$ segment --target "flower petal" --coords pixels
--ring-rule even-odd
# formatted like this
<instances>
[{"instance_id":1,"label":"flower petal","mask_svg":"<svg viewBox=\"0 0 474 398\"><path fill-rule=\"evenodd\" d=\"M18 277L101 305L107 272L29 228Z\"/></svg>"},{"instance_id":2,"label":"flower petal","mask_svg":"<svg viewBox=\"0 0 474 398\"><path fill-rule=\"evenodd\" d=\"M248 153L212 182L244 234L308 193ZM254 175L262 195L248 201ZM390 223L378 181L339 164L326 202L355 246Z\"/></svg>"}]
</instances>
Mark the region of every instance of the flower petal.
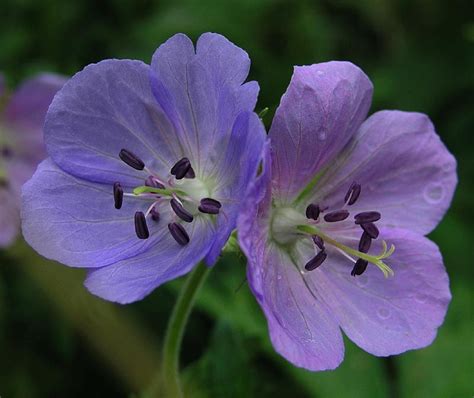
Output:
<instances>
[{"instance_id":1,"label":"flower petal","mask_svg":"<svg viewBox=\"0 0 474 398\"><path fill-rule=\"evenodd\" d=\"M73 77L56 96L49 110L45 125L45 136L48 152L52 158L61 168L74 175L94 182L113 183L118 180L125 186L134 186L142 184L146 175L129 167L119 159L119 151L124 148L134 153L141 158L150 169L166 176L174 163L185 155L177 140L173 139L175 133L173 127L161 110L151 92L149 77L150 73L149 66L139 61L123 60L107 60L99 63L90 65Z\"/></svg>"},{"instance_id":2,"label":"flower petal","mask_svg":"<svg viewBox=\"0 0 474 398\"><path fill-rule=\"evenodd\" d=\"M65 77L55 74L43 73L25 81L13 94L5 108L4 115L4 122L12 136L15 156L19 155L37 164L46 157L46 154L43 141L43 127L47 110L58 90L63 86L67 79Z\"/></svg>"},{"instance_id":3,"label":"flower petal","mask_svg":"<svg viewBox=\"0 0 474 398\"><path fill-rule=\"evenodd\" d=\"M394 254L384 261L394 270L394 276L387 279L376 267L370 264L364 274L353 278L350 274L352 264L343 257L328 259L327 263L314 272L312 279L344 331L350 339L369 353L380 356L398 354L411 349L421 348L431 344L436 335L437 328L442 324L451 298L448 279L439 250L435 244L424 237L405 230L397 229L383 229L380 236L396 246ZM381 249L380 240L373 241L374 248L370 251L376 253Z\"/></svg>"},{"instance_id":4,"label":"flower petal","mask_svg":"<svg viewBox=\"0 0 474 398\"><path fill-rule=\"evenodd\" d=\"M177 135L183 143L184 151L198 174L205 171L206 167L212 167L215 159L222 153L237 115L243 111L252 111L255 105L259 87L254 81L240 86L248 73L250 62L247 54L222 36L215 34L203 34L198 41L196 52L190 39L186 35L178 34L159 47L153 56L152 65L153 74L151 80L154 94L158 102L174 125Z\"/></svg>"},{"instance_id":5,"label":"flower petal","mask_svg":"<svg viewBox=\"0 0 474 398\"><path fill-rule=\"evenodd\" d=\"M341 206L346 192L353 180L362 185L362 189L359 199L350 209L356 212L375 210L382 214L381 224L409 229L422 234L427 234L437 225L449 207L457 183L456 162L439 138L429 118L425 114L396 111L382 111L374 114L364 123L347 148L341 154L315 188L313 200L335 207Z\"/></svg>"},{"instance_id":6,"label":"flower petal","mask_svg":"<svg viewBox=\"0 0 474 398\"><path fill-rule=\"evenodd\" d=\"M102 267L143 252L158 244L164 235L168 235L166 226L171 210L160 211L161 219L159 223L149 222L150 238L146 240L137 239L134 227L134 215L136 211L146 211L151 202L125 196L121 210L115 210L112 186L89 182L72 176L58 167L50 158L41 163L33 177L24 185L22 195L22 206L23 234L30 245L42 255L73 267Z\"/></svg>"},{"instance_id":7,"label":"flower petal","mask_svg":"<svg viewBox=\"0 0 474 398\"><path fill-rule=\"evenodd\" d=\"M197 217L190 226L186 228L190 236L190 244L181 247L168 233L156 246L145 252L102 268L91 270L86 278L85 285L90 292L104 299L124 304L140 300L160 285L187 273L205 256L213 239L215 232L211 222L205 217Z\"/></svg>"},{"instance_id":8,"label":"flower petal","mask_svg":"<svg viewBox=\"0 0 474 398\"><path fill-rule=\"evenodd\" d=\"M249 283L267 318L270 336L276 351L295 365L314 371L334 369L341 363L344 355L344 347L341 332L335 319L324 304L324 297L319 296L318 291L312 292L304 285L303 276L287 254L271 243L265 251L265 255L257 263L249 262ZM255 278L260 280L255 284Z\"/></svg>"},{"instance_id":9,"label":"flower petal","mask_svg":"<svg viewBox=\"0 0 474 398\"><path fill-rule=\"evenodd\" d=\"M360 126L367 114L371 102L373 86L366 75L357 67L349 62L332 62L296 67L289 86L276 112L269 135L274 149L273 160L273 168L275 192L278 199L284 202L290 201L298 195L322 168L340 152Z\"/></svg>"},{"instance_id":10,"label":"flower petal","mask_svg":"<svg viewBox=\"0 0 474 398\"><path fill-rule=\"evenodd\" d=\"M0 187L0 248L7 247L13 242L19 231L20 227L20 218L17 197L10 190Z\"/></svg>"},{"instance_id":11,"label":"flower petal","mask_svg":"<svg viewBox=\"0 0 474 398\"><path fill-rule=\"evenodd\" d=\"M265 130L261 121L255 113L243 112L237 117L225 151L220 158L215 167L215 174L217 189L215 196L223 205L221 213L217 219L217 235L209 253L206 257L206 263L212 265L216 260L222 249L236 225L237 218L242 207L251 181L255 178L261 157L266 137Z\"/></svg>"}]
</instances>

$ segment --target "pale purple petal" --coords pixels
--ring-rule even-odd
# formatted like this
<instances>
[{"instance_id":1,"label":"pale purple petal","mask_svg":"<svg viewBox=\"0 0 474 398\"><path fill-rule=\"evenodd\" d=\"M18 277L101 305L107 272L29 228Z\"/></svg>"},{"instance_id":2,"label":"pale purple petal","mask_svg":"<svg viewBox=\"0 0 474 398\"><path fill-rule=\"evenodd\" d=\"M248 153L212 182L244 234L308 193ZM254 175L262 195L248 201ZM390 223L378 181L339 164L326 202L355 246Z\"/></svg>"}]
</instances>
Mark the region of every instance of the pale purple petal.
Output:
<instances>
[{"instance_id":1,"label":"pale purple petal","mask_svg":"<svg viewBox=\"0 0 474 398\"><path fill-rule=\"evenodd\" d=\"M344 151L316 186L312 200L336 208L342 205L345 194L351 183L355 181L363 187L358 201L350 208L354 213L371 210L379 211L382 215L380 224L401 227L426 235L437 225L450 205L457 182L456 162L436 133L433 124L425 114L396 111L382 111L376 113L367 119Z\"/></svg>"},{"instance_id":2,"label":"pale purple petal","mask_svg":"<svg viewBox=\"0 0 474 398\"><path fill-rule=\"evenodd\" d=\"M449 289L449 280L438 247L426 238L405 230L395 229L382 229L381 236L396 247L395 253L384 261L391 266L395 275L387 280L378 268L370 264L364 274L353 278L350 274L352 265L342 256L332 256L317 270L311 273L313 282L348 337L367 352L380 356L398 354L411 349L421 348L431 344L436 335L437 329L443 322L451 297ZM371 252L376 253L381 250L380 239L373 243Z\"/></svg>"},{"instance_id":3,"label":"pale purple petal","mask_svg":"<svg viewBox=\"0 0 474 398\"><path fill-rule=\"evenodd\" d=\"M255 263L249 261L249 283L267 318L271 341L276 351L295 365L313 371L327 370L336 368L342 360L344 355L344 346L341 332L336 321L324 303L326 298L321 296L317 291L311 291L306 288L302 275L285 251L280 250L275 244L269 244L262 257ZM255 284L255 279L261 279Z\"/></svg>"},{"instance_id":4,"label":"pale purple petal","mask_svg":"<svg viewBox=\"0 0 474 398\"><path fill-rule=\"evenodd\" d=\"M46 157L43 140L43 127L46 113L57 91L63 86L67 79L63 76L46 73L42 73L22 83L9 100L4 111L4 122L13 141L15 155L30 159L37 163Z\"/></svg>"},{"instance_id":5,"label":"pale purple petal","mask_svg":"<svg viewBox=\"0 0 474 398\"><path fill-rule=\"evenodd\" d=\"M191 239L189 244L185 246L178 245L168 233L159 244L147 251L134 257L120 261L112 265L90 271L86 280L85 285L91 293L108 300L124 304L142 299L153 290L162 284L185 274L191 270L206 255L215 233L211 221L205 217L199 217L186 227Z\"/></svg>"},{"instance_id":6,"label":"pale purple petal","mask_svg":"<svg viewBox=\"0 0 474 398\"><path fill-rule=\"evenodd\" d=\"M16 195L6 188L0 186L0 249L9 246L15 240L20 228L20 215L18 201Z\"/></svg>"},{"instance_id":7,"label":"pale purple petal","mask_svg":"<svg viewBox=\"0 0 474 398\"><path fill-rule=\"evenodd\" d=\"M205 34L198 40L196 54L190 38L178 33L157 49L153 57L151 82L156 99L172 123L186 153L198 173L206 173L224 149L237 115L243 111L252 111L255 105L258 92L258 84L251 82L240 86L247 75L250 62L247 54L222 36L215 34ZM233 69L227 68L229 62L233 63Z\"/></svg>"},{"instance_id":8,"label":"pale purple petal","mask_svg":"<svg viewBox=\"0 0 474 398\"><path fill-rule=\"evenodd\" d=\"M71 174L96 182L113 183L118 180L125 185L141 185L146 175L129 167L120 160L118 155L121 149L127 149L141 158L150 169L166 176L174 163L185 155L178 140L173 138L175 134L173 127L156 102L151 92L149 77L150 73L149 66L139 61L121 60L109 60L90 65L73 77L56 96L47 115L45 127L45 136L48 152L54 161L62 168Z\"/></svg>"},{"instance_id":9,"label":"pale purple petal","mask_svg":"<svg viewBox=\"0 0 474 398\"><path fill-rule=\"evenodd\" d=\"M273 169L275 194L280 201L290 201L296 197L324 166L335 157L347 143L360 126L367 114L371 102L373 86L366 75L356 66L348 62L337 62L333 61L309 66L295 67L293 76L287 91L283 96L279 107L276 112L269 135L273 144Z\"/></svg>"},{"instance_id":10,"label":"pale purple petal","mask_svg":"<svg viewBox=\"0 0 474 398\"><path fill-rule=\"evenodd\" d=\"M206 257L207 264L212 265L216 260L236 224L237 217L243 205L249 185L256 175L266 137L265 130L261 121L255 113L243 112L237 118L228 142L226 151L221 154L220 161L215 164L215 174L217 189L215 196L223 205L221 213L217 220L217 235L210 251Z\"/></svg>"},{"instance_id":11,"label":"pale purple petal","mask_svg":"<svg viewBox=\"0 0 474 398\"><path fill-rule=\"evenodd\" d=\"M32 179L24 185L22 197L22 227L25 238L32 247L44 256L74 267L101 267L136 255L154 247L160 247L163 236L168 236L167 223L171 216L169 206L160 209L161 219L157 224L149 219L150 238L145 240L137 239L134 227L134 215L136 211L146 211L152 202L136 198L125 197L121 210L115 209L112 186L89 182L70 175L54 164L50 158L41 163Z\"/></svg>"}]
</instances>

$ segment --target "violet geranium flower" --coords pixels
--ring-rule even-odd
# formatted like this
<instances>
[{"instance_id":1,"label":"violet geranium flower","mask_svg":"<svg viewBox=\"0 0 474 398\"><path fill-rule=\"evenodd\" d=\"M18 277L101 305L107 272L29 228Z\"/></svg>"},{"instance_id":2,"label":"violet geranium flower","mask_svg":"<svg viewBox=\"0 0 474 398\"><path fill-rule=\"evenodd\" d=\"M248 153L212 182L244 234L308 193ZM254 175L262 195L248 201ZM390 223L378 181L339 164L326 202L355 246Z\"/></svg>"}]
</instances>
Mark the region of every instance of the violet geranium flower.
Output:
<instances>
[{"instance_id":1,"label":"violet geranium flower","mask_svg":"<svg viewBox=\"0 0 474 398\"><path fill-rule=\"evenodd\" d=\"M55 94L65 82L65 78L55 74L43 73L29 79L22 83L12 95L6 95L4 78L0 73L0 247L6 247L13 242L20 229L20 199L21 187L33 174L37 166L46 156L43 140L43 126L46 112Z\"/></svg>"},{"instance_id":2,"label":"violet geranium flower","mask_svg":"<svg viewBox=\"0 0 474 398\"><path fill-rule=\"evenodd\" d=\"M45 139L49 157L23 189L23 232L28 242L42 255L73 267L83 267L89 270L85 285L94 294L108 300L125 303L141 299L162 283L187 273L203 258L210 265L214 263L233 229L250 182L255 175L266 136L260 120L253 111L259 90L256 82L243 83L248 74L250 63L248 54L218 34L207 33L200 37L195 48L188 36L177 34L159 47L153 56L151 66L135 60L107 60L88 66L72 78L57 95L50 108L45 122Z\"/></svg>"},{"instance_id":3,"label":"violet geranium flower","mask_svg":"<svg viewBox=\"0 0 474 398\"><path fill-rule=\"evenodd\" d=\"M344 349L341 330L360 347L374 355L385 356L423 347L431 343L443 321L450 298L448 279L438 247L425 237L438 223L448 208L457 182L455 160L440 140L426 115L397 111L379 111L365 120L371 102L372 84L360 69L348 62L329 62L310 66L296 67L290 84L277 110L270 132L271 152L266 154L264 169L255 185L238 225L240 243L248 259L248 282L267 318L271 340L276 350L293 364L314 371L336 368L343 359Z\"/></svg>"}]
</instances>

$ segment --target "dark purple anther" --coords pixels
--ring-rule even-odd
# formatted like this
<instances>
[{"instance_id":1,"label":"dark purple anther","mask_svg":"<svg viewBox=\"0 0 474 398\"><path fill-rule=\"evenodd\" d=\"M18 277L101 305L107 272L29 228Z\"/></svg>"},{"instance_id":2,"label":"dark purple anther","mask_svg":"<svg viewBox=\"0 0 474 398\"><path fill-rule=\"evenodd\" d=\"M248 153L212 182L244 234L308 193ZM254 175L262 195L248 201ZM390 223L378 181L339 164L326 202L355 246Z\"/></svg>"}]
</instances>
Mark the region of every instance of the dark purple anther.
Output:
<instances>
[{"instance_id":1,"label":"dark purple anther","mask_svg":"<svg viewBox=\"0 0 474 398\"><path fill-rule=\"evenodd\" d=\"M181 159L171 168L171 174L175 176L176 179L180 179L184 178L191 168L191 164L188 158L185 157Z\"/></svg>"},{"instance_id":2,"label":"dark purple anther","mask_svg":"<svg viewBox=\"0 0 474 398\"><path fill-rule=\"evenodd\" d=\"M317 245L320 250L324 250L324 242L322 238L317 235L313 235L312 238L313 242Z\"/></svg>"},{"instance_id":3,"label":"dark purple anther","mask_svg":"<svg viewBox=\"0 0 474 398\"><path fill-rule=\"evenodd\" d=\"M366 233L373 239L376 239L379 235L379 231L375 224L371 222L367 223L360 224L360 225L365 232Z\"/></svg>"},{"instance_id":4,"label":"dark purple anther","mask_svg":"<svg viewBox=\"0 0 474 398\"><path fill-rule=\"evenodd\" d=\"M351 272L352 277L353 276L360 275L366 270L368 263L368 261L364 260L359 258L356 262Z\"/></svg>"},{"instance_id":5,"label":"dark purple anther","mask_svg":"<svg viewBox=\"0 0 474 398\"><path fill-rule=\"evenodd\" d=\"M350 187L346 194L344 199L344 203L346 203L349 205L353 205L357 200L358 199L361 192L361 186L355 182L353 182Z\"/></svg>"},{"instance_id":6,"label":"dark purple anther","mask_svg":"<svg viewBox=\"0 0 474 398\"><path fill-rule=\"evenodd\" d=\"M160 213L153 207L150 212L151 217L153 221L158 222L160 219Z\"/></svg>"},{"instance_id":7,"label":"dark purple anther","mask_svg":"<svg viewBox=\"0 0 474 398\"><path fill-rule=\"evenodd\" d=\"M131 167L137 170L143 170L145 166L144 162L137 156L133 153L125 149L121 149L119 156L122 161Z\"/></svg>"},{"instance_id":8,"label":"dark purple anther","mask_svg":"<svg viewBox=\"0 0 474 398\"><path fill-rule=\"evenodd\" d=\"M123 201L123 188L122 188L120 183L119 182L115 182L113 186L113 188L114 204L116 209L120 209L122 207Z\"/></svg>"},{"instance_id":9,"label":"dark purple anther","mask_svg":"<svg viewBox=\"0 0 474 398\"><path fill-rule=\"evenodd\" d=\"M192 167L190 167L190 168L187 173L186 172L185 178L191 179L195 178L195 173Z\"/></svg>"},{"instance_id":10,"label":"dark purple anther","mask_svg":"<svg viewBox=\"0 0 474 398\"><path fill-rule=\"evenodd\" d=\"M178 243L183 246L189 243L190 239L190 238L186 231L182 225L177 223L169 223L168 226L170 232L172 236L176 241Z\"/></svg>"},{"instance_id":11,"label":"dark purple anther","mask_svg":"<svg viewBox=\"0 0 474 398\"><path fill-rule=\"evenodd\" d=\"M367 253L369 251L371 244L372 239L371 239L370 235L365 232L364 231L360 239L359 244L358 250L363 253Z\"/></svg>"},{"instance_id":12,"label":"dark purple anther","mask_svg":"<svg viewBox=\"0 0 474 398\"><path fill-rule=\"evenodd\" d=\"M370 212L365 212L359 213L354 216L355 222L356 224L360 224L378 221L381 217L381 213L374 211L368 211Z\"/></svg>"},{"instance_id":13,"label":"dark purple anther","mask_svg":"<svg viewBox=\"0 0 474 398\"><path fill-rule=\"evenodd\" d=\"M135 225L135 230L137 237L141 239L145 239L149 238L149 231L146 223L146 219L144 213L140 211L139 211L135 213L135 219L134 217Z\"/></svg>"},{"instance_id":14,"label":"dark purple anther","mask_svg":"<svg viewBox=\"0 0 474 398\"><path fill-rule=\"evenodd\" d=\"M184 221L189 223L193 221L193 217L192 214L187 211L175 198L171 199L170 204L172 208L176 215Z\"/></svg>"},{"instance_id":15,"label":"dark purple anther","mask_svg":"<svg viewBox=\"0 0 474 398\"><path fill-rule=\"evenodd\" d=\"M6 178L0 177L0 188L4 188L8 187L8 182Z\"/></svg>"},{"instance_id":16,"label":"dark purple anther","mask_svg":"<svg viewBox=\"0 0 474 398\"><path fill-rule=\"evenodd\" d=\"M309 219L317 220L319 216L320 212L320 208L318 205L314 204L309 204L306 209L306 217Z\"/></svg>"},{"instance_id":17,"label":"dark purple anther","mask_svg":"<svg viewBox=\"0 0 474 398\"><path fill-rule=\"evenodd\" d=\"M203 213L212 214L218 214L220 209L222 206L220 202L214 199L210 198L204 198L200 200L200 205L198 208L199 211Z\"/></svg>"},{"instance_id":18,"label":"dark purple anther","mask_svg":"<svg viewBox=\"0 0 474 398\"><path fill-rule=\"evenodd\" d=\"M148 176L145 181L145 186L151 187L159 189L165 189L165 186L160 182L153 176Z\"/></svg>"},{"instance_id":19,"label":"dark purple anther","mask_svg":"<svg viewBox=\"0 0 474 398\"><path fill-rule=\"evenodd\" d=\"M0 156L5 158L9 158L11 157L13 153L11 148L8 146L6 145L0 148Z\"/></svg>"},{"instance_id":20,"label":"dark purple anther","mask_svg":"<svg viewBox=\"0 0 474 398\"><path fill-rule=\"evenodd\" d=\"M324 216L324 220L327 222L336 222L344 220L349 216L349 212L346 210L338 210L336 211L335 211L328 213Z\"/></svg>"},{"instance_id":21,"label":"dark purple anther","mask_svg":"<svg viewBox=\"0 0 474 398\"><path fill-rule=\"evenodd\" d=\"M307 271L311 271L317 268L323 263L327 256L327 253L324 251L320 251L320 252L307 263L306 262L305 268Z\"/></svg>"}]
</instances>

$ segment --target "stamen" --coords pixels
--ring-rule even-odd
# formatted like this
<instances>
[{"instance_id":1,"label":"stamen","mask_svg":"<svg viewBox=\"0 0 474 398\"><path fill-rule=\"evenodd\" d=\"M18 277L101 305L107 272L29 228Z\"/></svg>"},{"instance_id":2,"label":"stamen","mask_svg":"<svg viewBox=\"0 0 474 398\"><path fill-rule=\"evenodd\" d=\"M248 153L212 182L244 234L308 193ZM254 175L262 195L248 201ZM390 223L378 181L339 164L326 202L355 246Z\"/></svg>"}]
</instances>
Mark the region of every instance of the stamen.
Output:
<instances>
[{"instance_id":1,"label":"stamen","mask_svg":"<svg viewBox=\"0 0 474 398\"><path fill-rule=\"evenodd\" d=\"M381 213L374 211L368 211L370 212L365 212L359 213L354 216L355 222L356 224L360 224L378 221L381 217Z\"/></svg>"},{"instance_id":2,"label":"stamen","mask_svg":"<svg viewBox=\"0 0 474 398\"><path fill-rule=\"evenodd\" d=\"M177 223L168 223L168 228L172 236L176 241L179 244L183 246L189 243L190 239L190 238L186 231L182 225Z\"/></svg>"},{"instance_id":3,"label":"stamen","mask_svg":"<svg viewBox=\"0 0 474 398\"><path fill-rule=\"evenodd\" d=\"M151 187L159 189L165 189L165 185L164 185L155 177L150 175L150 176L147 177L145 181L145 186Z\"/></svg>"},{"instance_id":4,"label":"stamen","mask_svg":"<svg viewBox=\"0 0 474 398\"><path fill-rule=\"evenodd\" d=\"M200 205L198 208L199 211L203 213L212 214L218 214L220 209L222 206L220 202L214 199L210 198L204 198L200 200Z\"/></svg>"},{"instance_id":5,"label":"stamen","mask_svg":"<svg viewBox=\"0 0 474 398\"><path fill-rule=\"evenodd\" d=\"M359 258L355 264L351 272L352 277L353 276L360 275L365 272L366 269L368 264L368 261Z\"/></svg>"},{"instance_id":6,"label":"stamen","mask_svg":"<svg viewBox=\"0 0 474 398\"><path fill-rule=\"evenodd\" d=\"M149 231L146 223L146 219L144 213L140 211L139 211L135 213L135 219L134 217L135 225L135 230L136 234L139 239L145 239L149 238Z\"/></svg>"},{"instance_id":7,"label":"stamen","mask_svg":"<svg viewBox=\"0 0 474 398\"><path fill-rule=\"evenodd\" d=\"M376 239L379 235L379 231L375 224L371 222L367 223L364 223L360 224L360 225L365 232L366 233L371 237L369 238Z\"/></svg>"},{"instance_id":8,"label":"stamen","mask_svg":"<svg viewBox=\"0 0 474 398\"><path fill-rule=\"evenodd\" d=\"M306 217L309 219L317 220L320 214L320 209L319 205L315 204L309 204L306 209Z\"/></svg>"},{"instance_id":9,"label":"stamen","mask_svg":"<svg viewBox=\"0 0 474 398\"><path fill-rule=\"evenodd\" d=\"M336 222L344 220L349 216L349 212L346 210L338 210L329 213L324 216L324 220L327 222Z\"/></svg>"},{"instance_id":10,"label":"stamen","mask_svg":"<svg viewBox=\"0 0 474 398\"><path fill-rule=\"evenodd\" d=\"M359 246L358 250L363 253L368 253L369 250L371 245L372 240L370 235L366 232L363 232L359 242Z\"/></svg>"},{"instance_id":11,"label":"stamen","mask_svg":"<svg viewBox=\"0 0 474 398\"><path fill-rule=\"evenodd\" d=\"M323 250L322 250L314 257L309 261L306 263L305 268L307 271L311 271L316 269L317 268L324 262L327 257L327 253Z\"/></svg>"},{"instance_id":12,"label":"stamen","mask_svg":"<svg viewBox=\"0 0 474 398\"><path fill-rule=\"evenodd\" d=\"M322 238L317 235L313 235L312 238L313 242L317 245L320 250L324 250L324 242Z\"/></svg>"},{"instance_id":13,"label":"stamen","mask_svg":"<svg viewBox=\"0 0 474 398\"><path fill-rule=\"evenodd\" d=\"M144 162L136 155L133 153L125 149L121 149L119 156L122 161L131 167L137 170L143 170L145 166Z\"/></svg>"},{"instance_id":14,"label":"stamen","mask_svg":"<svg viewBox=\"0 0 474 398\"><path fill-rule=\"evenodd\" d=\"M191 179L195 178L195 173L192 167L190 167L190 168L187 173L186 172L185 178Z\"/></svg>"},{"instance_id":15,"label":"stamen","mask_svg":"<svg viewBox=\"0 0 474 398\"><path fill-rule=\"evenodd\" d=\"M172 208L176 215L184 221L189 223L193 221L193 217L192 214L187 211L174 197L172 200L171 198L170 204Z\"/></svg>"},{"instance_id":16,"label":"stamen","mask_svg":"<svg viewBox=\"0 0 474 398\"><path fill-rule=\"evenodd\" d=\"M160 219L160 213L154 208L156 207L153 207L150 212L152 220L156 222L158 222Z\"/></svg>"},{"instance_id":17,"label":"stamen","mask_svg":"<svg viewBox=\"0 0 474 398\"><path fill-rule=\"evenodd\" d=\"M113 188L114 204L116 209L120 209L122 207L123 201L123 194L124 196L123 189L120 183L119 182L115 182L113 186Z\"/></svg>"},{"instance_id":18,"label":"stamen","mask_svg":"<svg viewBox=\"0 0 474 398\"><path fill-rule=\"evenodd\" d=\"M355 180L351 185L345 196L344 201L345 204L346 202L349 206L354 204L357 200L361 192L361 185L356 183Z\"/></svg>"},{"instance_id":19,"label":"stamen","mask_svg":"<svg viewBox=\"0 0 474 398\"><path fill-rule=\"evenodd\" d=\"M0 148L0 156L6 158L10 158L12 156L13 152L12 150L9 146L5 145Z\"/></svg>"},{"instance_id":20,"label":"stamen","mask_svg":"<svg viewBox=\"0 0 474 398\"><path fill-rule=\"evenodd\" d=\"M188 158L185 157L181 159L171 168L171 174L175 176L176 179L180 179L184 178L191 168L191 164Z\"/></svg>"}]
</instances>

